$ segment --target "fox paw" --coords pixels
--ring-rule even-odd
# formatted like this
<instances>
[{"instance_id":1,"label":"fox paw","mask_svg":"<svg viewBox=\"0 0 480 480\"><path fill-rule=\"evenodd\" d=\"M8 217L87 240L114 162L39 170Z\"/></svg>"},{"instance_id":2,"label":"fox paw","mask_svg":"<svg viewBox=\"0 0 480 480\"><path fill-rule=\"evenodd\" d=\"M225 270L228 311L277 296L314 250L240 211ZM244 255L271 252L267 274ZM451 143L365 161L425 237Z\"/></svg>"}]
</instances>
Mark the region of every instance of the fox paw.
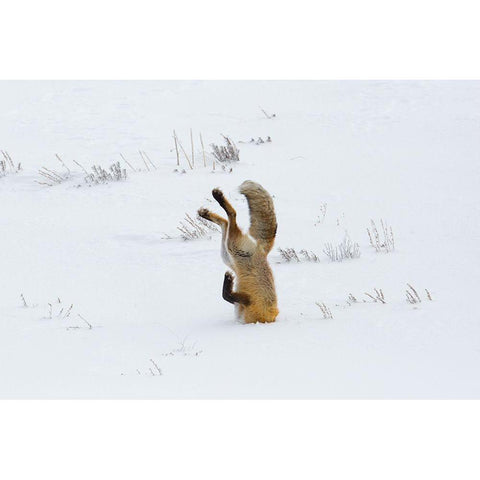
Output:
<instances>
[{"instance_id":1,"label":"fox paw","mask_svg":"<svg viewBox=\"0 0 480 480\"><path fill-rule=\"evenodd\" d=\"M228 271L226 273L225 271L225 276L224 278L227 283L233 284L234 278L234 276L232 272Z\"/></svg>"},{"instance_id":2,"label":"fox paw","mask_svg":"<svg viewBox=\"0 0 480 480\"><path fill-rule=\"evenodd\" d=\"M212 195L215 200L221 204L224 199L224 195L222 191L218 188L216 188L212 190Z\"/></svg>"},{"instance_id":3,"label":"fox paw","mask_svg":"<svg viewBox=\"0 0 480 480\"><path fill-rule=\"evenodd\" d=\"M209 219L210 215L210 213L208 209L204 208L200 208L197 212L200 217L207 219Z\"/></svg>"}]
</instances>

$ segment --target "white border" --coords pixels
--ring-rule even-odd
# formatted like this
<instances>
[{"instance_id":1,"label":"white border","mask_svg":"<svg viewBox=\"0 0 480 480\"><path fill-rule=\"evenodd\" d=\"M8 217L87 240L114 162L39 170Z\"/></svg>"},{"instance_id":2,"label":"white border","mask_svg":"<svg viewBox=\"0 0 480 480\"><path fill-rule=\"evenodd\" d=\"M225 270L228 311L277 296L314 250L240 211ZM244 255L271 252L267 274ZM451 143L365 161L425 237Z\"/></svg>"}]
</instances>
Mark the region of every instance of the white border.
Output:
<instances>
[{"instance_id":1,"label":"white border","mask_svg":"<svg viewBox=\"0 0 480 480\"><path fill-rule=\"evenodd\" d=\"M3 0L1 11L0 46L2 44L1 77L12 79L324 79L403 79L446 78L471 79L480 77L478 54L479 36L477 2L469 0L446 1L414 0L393 1L385 0L354 0L278 2L259 0L226 1L214 0L136 1L84 0L80 2Z\"/></svg>"},{"instance_id":2,"label":"white border","mask_svg":"<svg viewBox=\"0 0 480 480\"><path fill-rule=\"evenodd\" d=\"M423 479L478 479L480 468L478 460L478 433L480 426L478 402L431 401L160 401L6 401L2 403L0 445L1 456L0 475L6 479L157 479L276 479Z\"/></svg>"}]
</instances>

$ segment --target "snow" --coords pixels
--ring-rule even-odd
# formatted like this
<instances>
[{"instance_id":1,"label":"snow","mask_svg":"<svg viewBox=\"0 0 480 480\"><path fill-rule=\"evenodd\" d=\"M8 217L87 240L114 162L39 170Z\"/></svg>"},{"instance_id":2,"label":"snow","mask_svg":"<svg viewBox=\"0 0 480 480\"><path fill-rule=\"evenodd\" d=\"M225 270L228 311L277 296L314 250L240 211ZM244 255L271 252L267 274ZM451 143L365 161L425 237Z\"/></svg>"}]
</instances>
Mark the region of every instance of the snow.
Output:
<instances>
[{"instance_id":1,"label":"snow","mask_svg":"<svg viewBox=\"0 0 480 480\"><path fill-rule=\"evenodd\" d=\"M0 145L23 170L0 178L0 396L4 398L478 398L480 394L480 323L476 305L480 275L479 176L480 83L464 81L406 82L376 81L269 81L219 82L207 81L1 82ZM238 210L239 225L248 228L247 204L237 189L245 179L258 181L273 195L279 226L275 247L269 257L276 281L280 313L275 324L242 325L235 319L233 307L221 298L223 275L219 234L184 242L176 226L203 205L221 214L209 192L219 186ZM240 160L230 172L203 166L200 132L206 145L223 143L222 134L229 135L240 149ZM127 180L89 186L74 159L87 169L120 161L127 170ZM395 251L379 254L370 245L366 230L372 220L386 220L394 232ZM360 246L361 258L332 263L323 252L325 242L340 243L346 233ZM67 181L50 187L37 183L41 166L63 172L57 153L72 172ZM176 171L173 129L189 154L191 127L195 144L195 168L190 171L181 152L182 173ZM277 248L315 251L321 262L284 262ZM406 302L407 283L414 285L423 302L413 305ZM364 293L372 293L381 288L387 303L372 302ZM145 151L157 167L147 172L138 151ZM328 305L334 317L326 320L316 302ZM249 139L269 136L273 143L249 144ZM134 172L120 159L121 153L141 172ZM325 218L318 222L323 204L327 204ZM346 303L351 292L359 303ZM267 119L260 108L277 117Z\"/></svg>"}]
</instances>

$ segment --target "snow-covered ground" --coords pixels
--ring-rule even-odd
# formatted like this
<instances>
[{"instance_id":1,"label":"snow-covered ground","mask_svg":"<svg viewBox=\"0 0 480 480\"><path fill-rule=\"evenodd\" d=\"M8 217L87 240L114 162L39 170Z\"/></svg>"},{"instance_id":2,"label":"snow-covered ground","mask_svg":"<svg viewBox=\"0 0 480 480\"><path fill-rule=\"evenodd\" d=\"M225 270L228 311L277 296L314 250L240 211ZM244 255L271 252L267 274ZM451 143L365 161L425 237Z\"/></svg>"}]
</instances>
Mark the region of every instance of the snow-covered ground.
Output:
<instances>
[{"instance_id":1,"label":"snow-covered ground","mask_svg":"<svg viewBox=\"0 0 480 480\"><path fill-rule=\"evenodd\" d=\"M0 145L23 170L0 177L0 397L9 398L480 398L480 317L476 303L480 281L480 142L480 82L270 82L166 82L4 82L0 83ZM280 312L275 324L240 325L231 306L220 297L225 267L221 260L219 235L184 242L177 227L202 205L221 212L209 194L214 186L222 188L239 212L239 225L248 227L247 204L236 188L247 178L261 183L274 197L279 226L275 247L269 258L276 278ZM209 154L211 143L222 144L222 133L234 139L241 154L231 173L218 166L213 173L210 154L204 169L199 133ZM127 180L88 187L81 166L87 169L119 161L127 171ZM371 247L366 228L383 218L394 231L395 251L378 253ZM361 257L332 263L323 252L325 243L341 243L346 232L360 248ZM191 171L180 151L182 173L176 170L173 129L190 157L190 127L195 145L195 168ZM321 261L284 262L277 248L314 251ZM38 171L43 167L66 175L56 153L72 172L66 181L48 187ZM418 291L423 302L413 305L406 301L407 282ZM383 290L386 304L370 300L375 288ZM138 150L144 151L156 166L148 172ZM272 142L259 145L247 143L252 138L271 136ZM334 318L325 318L316 302L326 304ZM120 153L138 170L134 173L120 157ZM276 116L268 120L259 107ZM347 303L349 293L359 301Z\"/></svg>"}]
</instances>

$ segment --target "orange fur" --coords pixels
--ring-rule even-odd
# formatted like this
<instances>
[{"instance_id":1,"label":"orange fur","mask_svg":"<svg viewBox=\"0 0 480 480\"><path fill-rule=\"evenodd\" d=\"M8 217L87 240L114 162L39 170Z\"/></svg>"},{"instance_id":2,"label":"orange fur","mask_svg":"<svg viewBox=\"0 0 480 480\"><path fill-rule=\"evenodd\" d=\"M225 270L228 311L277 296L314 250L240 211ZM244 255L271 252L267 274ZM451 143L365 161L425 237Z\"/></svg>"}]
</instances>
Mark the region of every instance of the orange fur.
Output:
<instances>
[{"instance_id":1,"label":"orange fur","mask_svg":"<svg viewBox=\"0 0 480 480\"><path fill-rule=\"evenodd\" d=\"M211 193L228 215L226 219L203 208L197 212L200 216L219 225L222 230L222 257L225 263L235 272L236 280L236 291L233 291L233 276L229 271L225 275L223 293L223 298L236 306L237 314L247 323L264 322L274 322L279 313L273 275L267 260L267 256L273 246L277 227L276 218L272 198L262 186L252 181L245 181L240 187L240 192L246 196L249 206L251 224L248 235L242 232L236 222L236 212L220 190L215 188Z\"/></svg>"}]
</instances>

